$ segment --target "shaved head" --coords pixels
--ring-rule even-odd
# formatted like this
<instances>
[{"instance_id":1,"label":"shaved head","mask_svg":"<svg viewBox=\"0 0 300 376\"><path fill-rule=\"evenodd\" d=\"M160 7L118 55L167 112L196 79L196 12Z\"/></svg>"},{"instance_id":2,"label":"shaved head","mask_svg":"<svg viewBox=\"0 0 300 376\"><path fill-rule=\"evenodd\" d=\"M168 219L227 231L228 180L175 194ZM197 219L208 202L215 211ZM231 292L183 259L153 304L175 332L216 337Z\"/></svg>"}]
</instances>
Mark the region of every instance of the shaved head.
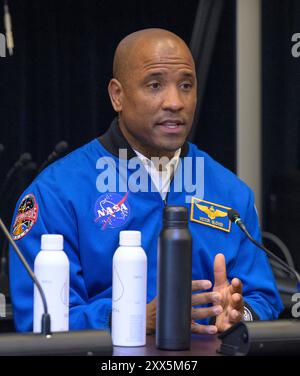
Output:
<instances>
[{"instance_id":1,"label":"shaved head","mask_svg":"<svg viewBox=\"0 0 300 376\"><path fill-rule=\"evenodd\" d=\"M189 49L183 40L171 32L161 29L146 29L130 34L119 43L115 53L113 65L113 77L108 86L109 93L114 110L118 113L118 120L121 131L133 149L138 151L147 156L166 156L171 157L184 143L191 127L195 110L197 95L197 84L194 61Z\"/></svg>"},{"instance_id":2,"label":"shaved head","mask_svg":"<svg viewBox=\"0 0 300 376\"><path fill-rule=\"evenodd\" d=\"M133 74L139 59L141 58L144 52L152 49L164 43L167 48L176 48L178 45L185 49L190 56L191 61L193 62L193 58L187 45L179 36L165 29L153 28L138 31L130 34L120 41L116 49L113 62L113 77L123 83L127 77Z\"/></svg>"}]
</instances>

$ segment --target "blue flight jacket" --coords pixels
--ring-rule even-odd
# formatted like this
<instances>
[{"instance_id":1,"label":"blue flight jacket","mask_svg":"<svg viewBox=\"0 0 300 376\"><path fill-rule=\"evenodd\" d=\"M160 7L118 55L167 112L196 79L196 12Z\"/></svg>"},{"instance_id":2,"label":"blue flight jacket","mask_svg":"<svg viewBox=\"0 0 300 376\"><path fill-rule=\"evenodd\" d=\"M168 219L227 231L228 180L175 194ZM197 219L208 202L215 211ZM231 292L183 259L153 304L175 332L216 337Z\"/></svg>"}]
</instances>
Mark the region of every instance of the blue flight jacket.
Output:
<instances>
[{"instance_id":1,"label":"blue flight jacket","mask_svg":"<svg viewBox=\"0 0 300 376\"><path fill-rule=\"evenodd\" d=\"M70 261L70 282L69 323L70 329L109 328L112 300L112 259L119 242L119 231L124 230L139 230L142 234L142 246L148 257L147 302L151 301L156 295L157 241L162 227L162 214L165 205L187 205L190 214L189 227L193 238L192 261L192 280L208 279L214 283L213 262L216 254L221 253L225 255L228 279L239 278L243 283L243 295L247 306L255 318L263 320L276 319L283 308L271 268L266 255L249 241L237 226L230 225L227 213L228 208L235 208L240 214L249 231L258 241L262 240L252 191L237 177L191 143L184 144L180 158L182 163L187 156L193 163L198 156L204 164L190 167L177 168L165 203L157 191L150 192L136 191L127 185L119 192L119 183L116 192L98 192L105 181L105 173L120 169L119 148L126 149L128 159L122 159L122 171L116 179L117 184L123 179L124 170L130 178L134 172L126 164L136 155L120 131L115 119L108 131L101 137L92 141L49 166L32 183L19 199L14 215L11 232L31 267L40 249L41 234L64 234L64 249ZM16 330L21 331L33 331L33 283L14 251L10 248L10 284ZM190 192L174 188L176 174L183 174L188 171L194 180L199 175L198 184L203 186ZM207 324L208 318L197 322ZM104 169L105 159L109 161ZM152 184L149 177L148 187ZM107 182L111 176L106 176ZM187 202L187 196L192 198Z\"/></svg>"}]
</instances>

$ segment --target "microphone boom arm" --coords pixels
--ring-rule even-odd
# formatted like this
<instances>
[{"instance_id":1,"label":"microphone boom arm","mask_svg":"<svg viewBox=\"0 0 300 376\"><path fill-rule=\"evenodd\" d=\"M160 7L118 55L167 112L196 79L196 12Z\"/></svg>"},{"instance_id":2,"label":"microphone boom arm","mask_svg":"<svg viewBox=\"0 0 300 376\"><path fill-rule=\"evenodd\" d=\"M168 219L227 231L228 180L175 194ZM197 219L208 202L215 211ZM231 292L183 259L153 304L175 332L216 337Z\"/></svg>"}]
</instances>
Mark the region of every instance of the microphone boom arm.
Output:
<instances>
[{"instance_id":1,"label":"microphone boom arm","mask_svg":"<svg viewBox=\"0 0 300 376\"><path fill-rule=\"evenodd\" d=\"M228 216L231 222L235 223L246 235L250 241L256 245L259 248L265 252L272 258L278 262L284 269L288 271L296 277L298 284L299 287L300 285L300 278L299 274L295 269L291 267L281 259L270 251L264 246L257 241L251 236L239 215L238 212L231 208L228 212Z\"/></svg>"},{"instance_id":2,"label":"microphone boom arm","mask_svg":"<svg viewBox=\"0 0 300 376\"><path fill-rule=\"evenodd\" d=\"M0 226L6 237L7 238L20 259L37 288L40 294L42 301L44 309L44 313L42 317L42 326L41 326L43 334L47 335L51 334L51 329L50 331L51 326L50 321L50 316L48 312L48 308L44 292L38 280L32 271L26 260L15 242L12 238L1 218L0 219Z\"/></svg>"}]
</instances>

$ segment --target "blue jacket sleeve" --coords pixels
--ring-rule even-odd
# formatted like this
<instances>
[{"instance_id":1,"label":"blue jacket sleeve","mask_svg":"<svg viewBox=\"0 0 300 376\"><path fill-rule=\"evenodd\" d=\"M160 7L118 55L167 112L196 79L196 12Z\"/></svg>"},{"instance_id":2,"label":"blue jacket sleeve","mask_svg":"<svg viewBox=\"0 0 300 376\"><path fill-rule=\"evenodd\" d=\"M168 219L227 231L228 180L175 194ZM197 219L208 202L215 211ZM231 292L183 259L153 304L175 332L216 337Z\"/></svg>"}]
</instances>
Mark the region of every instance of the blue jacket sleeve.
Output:
<instances>
[{"instance_id":1,"label":"blue jacket sleeve","mask_svg":"<svg viewBox=\"0 0 300 376\"><path fill-rule=\"evenodd\" d=\"M111 311L111 298L106 298L111 295L111 291L104 291L98 296L90 298L86 288L80 261L80 255L78 247L78 240L77 219L71 204L66 197L63 197L59 189L50 189L48 184L40 183L33 183L22 196L18 203L15 211L13 225L18 213L19 206L26 194L30 194L34 195L38 211L36 222L34 224L27 234L20 238L17 243L30 266L33 268L35 258L40 249L40 243L41 235L49 233L55 234L63 234L64 238L64 249L70 261L70 299L69 326L70 330L90 329L94 328L101 329L108 329ZM15 324L17 331L32 331L33 327L33 283L14 251L10 248L10 286L13 308ZM105 298L101 298L104 294Z\"/></svg>"},{"instance_id":2,"label":"blue jacket sleeve","mask_svg":"<svg viewBox=\"0 0 300 376\"><path fill-rule=\"evenodd\" d=\"M245 302L256 314L262 320L270 320L277 319L283 307L272 270L267 257L265 253L257 247L242 233L241 242L237 258L235 263L231 270L227 271L230 280L236 277L240 278L243 283L243 294ZM254 194L250 191L246 214L243 220L249 232L257 241L261 242L261 233L257 213L254 202Z\"/></svg>"}]
</instances>

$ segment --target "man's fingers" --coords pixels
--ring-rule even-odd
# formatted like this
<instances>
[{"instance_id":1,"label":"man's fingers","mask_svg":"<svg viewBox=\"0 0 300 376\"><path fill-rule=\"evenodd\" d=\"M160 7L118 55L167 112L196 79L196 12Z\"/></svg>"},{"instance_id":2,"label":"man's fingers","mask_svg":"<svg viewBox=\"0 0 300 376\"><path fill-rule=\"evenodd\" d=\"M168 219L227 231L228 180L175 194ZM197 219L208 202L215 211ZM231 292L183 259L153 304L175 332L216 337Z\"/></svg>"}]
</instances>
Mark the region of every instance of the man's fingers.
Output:
<instances>
[{"instance_id":1,"label":"man's fingers","mask_svg":"<svg viewBox=\"0 0 300 376\"><path fill-rule=\"evenodd\" d=\"M156 297L146 305L146 318L147 316L146 325L146 333L148 334L152 334L155 332L156 322L156 307L157 299Z\"/></svg>"},{"instance_id":2,"label":"man's fingers","mask_svg":"<svg viewBox=\"0 0 300 376\"><path fill-rule=\"evenodd\" d=\"M203 325L193 322L192 321L191 328L192 333L203 334L216 334L218 331L217 327L213 325Z\"/></svg>"},{"instance_id":3,"label":"man's fingers","mask_svg":"<svg viewBox=\"0 0 300 376\"><path fill-rule=\"evenodd\" d=\"M241 321L242 319L242 314L241 312L236 310L232 310L229 315L229 320L231 323L235 323Z\"/></svg>"},{"instance_id":4,"label":"man's fingers","mask_svg":"<svg viewBox=\"0 0 300 376\"><path fill-rule=\"evenodd\" d=\"M242 282L238 278L234 278L233 280L232 278L230 289L231 294L237 293L242 295L243 286Z\"/></svg>"},{"instance_id":5,"label":"man's fingers","mask_svg":"<svg viewBox=\"0 0 300 376\"><path fill-rule=\"evenodd\" d=\"M242 295L236 293L232 295L231 304L233 309L235 309L239 311L242 311L244 307L244 303Z\"/></svg>"},{"instance_id":6,"label":"man's fingers","mask_svg":"<svg viewBox=\"0 0 300 376\"><path fill-rule=\"evenodd\" d=\"M214 292L207 292L209 293L193 294L192 297L192 304L193 306L198 305L202 305L211 303L216 304L220 303L221 299L221 294Z\"/></svg>"},{"instance_id":7,"label":"man's fingers","mask_svg":"<svg viewBox=\"0 0 300 376\"><path fill-rule=\"evenodd\" d=\"M192 306L191 315L192 319L194 320L198 319L202 319L219 315L223 310L222 306L218 305L216 306L204 308L193 308Z\"/></svg>"},{"instance_id":8,"label":"man's fingers","mask_svg":"<svg viewBox=\"0 0 300 376\"><path fill-rule=\"evenodd\" d=\"M212 287L212 283L208 280L193 280L192 283L192 291L195 292L193 291L207 290L211 288Z\"/></svg>"},{"instance_id":9,"label":"man's fingers","mask_svg":"<svg viewBox=\"0 0 300 376\"><path fill-rule=\"evenodd\" d=\"M225 258L223 254L218 254L215 256L214 265L214 275L215 283L214 287L217 288L229 283L228 282L227 280L226 265Z\"/></svg>"}]
</instances>

